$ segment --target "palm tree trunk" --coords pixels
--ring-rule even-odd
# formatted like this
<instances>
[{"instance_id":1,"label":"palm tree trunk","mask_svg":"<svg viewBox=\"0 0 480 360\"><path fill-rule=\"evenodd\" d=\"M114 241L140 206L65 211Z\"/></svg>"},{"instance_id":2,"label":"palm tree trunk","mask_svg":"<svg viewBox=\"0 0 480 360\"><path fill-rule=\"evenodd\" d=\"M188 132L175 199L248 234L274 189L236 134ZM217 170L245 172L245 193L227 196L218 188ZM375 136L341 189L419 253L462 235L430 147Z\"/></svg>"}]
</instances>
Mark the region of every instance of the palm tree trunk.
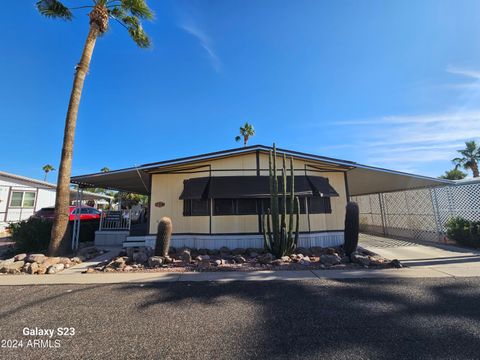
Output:
<instances>
[{"instance_id":1,"label":"palm tree trunk","mask_svg":"<svg viewBox=\"0 0 480 360\"><path fill-rule=\"evenodd\" d=\"M44 177L44 181L48 180L47 179L47 174L49 173L46 172Z\"/></svg>"},{"instance_id":2,"label":"palm tree trunk","mask_svg":"<svg viewBox=\"0 0 480 360\"><path fill-rule=\"evenodd\" d=\"M474 162L473 160L471 168L473 173L473 177L475 178L480 177L479 171L478 164L475 160Z\"/></svg>"},{"instance_id":3,"label":"palm tree trunk","mask_svg":"<svg viewBox=\"0 0 480 360\"><path fill-rule=\"evenodd\" d=\"M70 192L70 181L75 130L79 106L84 83L89 67L96 40L100 32L96 24L92 22L85 44L80 61L77 65L66 118L61 158L58 176L55 206L55 216L52 229L50 242L48 251L48 255L55 256L61 253L68 252L69 248L67 247L70 234L68 230L69 218Z\"/></svg>"}]
</instances>

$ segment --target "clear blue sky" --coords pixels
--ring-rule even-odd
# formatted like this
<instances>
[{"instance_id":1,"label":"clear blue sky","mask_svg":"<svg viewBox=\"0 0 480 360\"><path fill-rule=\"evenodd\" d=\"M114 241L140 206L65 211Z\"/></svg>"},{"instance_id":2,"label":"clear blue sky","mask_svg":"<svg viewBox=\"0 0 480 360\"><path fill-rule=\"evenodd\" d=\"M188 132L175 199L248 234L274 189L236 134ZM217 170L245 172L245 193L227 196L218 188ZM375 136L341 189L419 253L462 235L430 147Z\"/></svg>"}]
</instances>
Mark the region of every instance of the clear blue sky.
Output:
<instances>
[{"instance_id":1,"label":"clear blue sky","mask_svg":"<svg viewBox=\"0 0 480 360\"><path fill-rule=\"evenodd\" d=\"M79 113L72 174L96 172L104 166L113 169L240 146L234 140L239 128L246 120L254 124L257 134L249 143L270 145L274 141L281 147L351 160L362 163L435 176L452 167L450 160L464 141L480 137L480 2L455 0L408 1L228 0L203 1L149 0L157 19L145 26L155 44L151 50L138 49L119 25L113 23L109 32L97 42ZM78 12L73 22L46 19L37 14L33 0L7 1L2 6L0 53L0 169L41 179L43 164L50 163L58 167L65 115L75 66L79 59L88 28L86 12ZM66 0L66 4L80 4L80 0ZM49 180L57 180L54 172Z\"/></svg>"}]
</instances>

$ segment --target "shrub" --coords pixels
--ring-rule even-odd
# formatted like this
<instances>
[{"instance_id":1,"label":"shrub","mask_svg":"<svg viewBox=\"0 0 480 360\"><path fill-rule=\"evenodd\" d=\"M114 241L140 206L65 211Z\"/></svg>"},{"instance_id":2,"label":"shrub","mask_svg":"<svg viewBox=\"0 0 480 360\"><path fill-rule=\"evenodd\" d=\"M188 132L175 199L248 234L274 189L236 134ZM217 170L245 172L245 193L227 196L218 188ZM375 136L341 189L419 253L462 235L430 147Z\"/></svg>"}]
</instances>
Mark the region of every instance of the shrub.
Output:
<instances>
[{"instance_id":1,"label":"shrub","mask_svg":"<svg viewBox=\"0 0 480 360\"><path fill-rule=\"evenodd\" d=\"M48 248L52 226L52 222L50 221L32 218L27 220L21 221L17 223L10 224L9 228L12 239L15 243L14 247L16 252L42 252Z\"/></svg>"},{"instance_id":2,"label":"shrub","mask_svg":"<svg viewBox=\"0 0 480 360\"><path fill-rule=\"evenodd\" d=\"M480 221L470 221L465 219L461 217L454 217L449 219L445 225L447 229L447 236L451 239L457 242L462 245L474 247L480 247Z\"/></svg>"},{"instance_id":3,"label":"shrub","mask_svg":"<svg viewBox=\"0 0 480 360\"><path fill-rule=\"evenodd\" d=\"M346 208L345 222L344 239L344 249L345 253L349 256L356 251L358 245L359 231L359 208L357 203L353 202L348 202Z\"/></svg>"},{"instance_id":4,"label":"shrub","mask_svg":"<svg viewBox=\"0 0 480 360\"><path fill-rule=\"evenodd\" d=\"M33 218L30 219L11 224L9 226L11 237L15 244L15 252L43 252L47 250L50 240L52 225L52 221ZM99 220L81 221L79 242L86 242L94 240L94 233L99 227ZM73 220L70 223L70 235L73 231Z\"/></svg>"}]
</instances>

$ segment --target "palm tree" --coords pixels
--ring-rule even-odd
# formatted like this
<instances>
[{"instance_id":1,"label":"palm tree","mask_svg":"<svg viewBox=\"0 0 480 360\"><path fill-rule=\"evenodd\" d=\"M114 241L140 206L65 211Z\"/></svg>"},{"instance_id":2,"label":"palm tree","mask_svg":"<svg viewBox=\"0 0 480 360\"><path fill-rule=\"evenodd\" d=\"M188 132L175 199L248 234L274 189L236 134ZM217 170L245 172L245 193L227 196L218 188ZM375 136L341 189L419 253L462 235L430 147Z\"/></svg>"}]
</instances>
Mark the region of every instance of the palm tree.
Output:
<instances>
[{"instance_id":1,"label":"palm tree","mask_svg":"<svg viewBox=\"0 0 480 360\"><path fill-rule=\"evenodd\" d=\"M250 137L255 135L255 131L253 125L252 125L247 122L241 127L240 128L240 135L235 137L235 139L237 142L241 140L243 136L244 146L248 146L247 145L249 138Z\"/></svg>"},{"instance_id":2,"label":"palm tree","mask_svg":"<svg viewBox=\"0 0 480 360\"><path fill-rule=\"evenodd\" d=\"M463 157L459 158L455 158L451 161L456 165L456 168L461 167L467 170L469 169L473 172L473 177L480 177L479 171L478 164L480 160L480 149L474 140L465 142L466 147L462 150L457 150Z\"/></svg>"},{"instance_id":3,"label":"palm tree","mask_svg":"<svg viewBox=\"0 0 480 360\"><path fill-rule=\"evenodd\" d=\"M74 79L66 117L62 150L58 177L57 192L55 207L55 215L48 252L51 256L67 251L68 231L70 183L74 138L79 105L83 87L90 63L97 38L107 31L109 24L109 19L113 19L126 29L135 43L142 48L147 48L151 45L149 37L144 31L141 24L142 19L153 20L153 13L144 0L86 0L89 4L72 8L67 7L60 0L41 0L36 3L38 11L43 15L50 18L57 18L65 20L72 20L73 16L72 10L79 9L89 9L89 30L80 60L75 69Z\"/></svg>"},{"instance_id":4,"label":"palm tree","mask_svg":"<svg viewBox=\"0 0 480 360\"><path fill-rule=\"evenodd\" d=\"M464 172L455 167L454 169L447 171L445 171L445 174L441 176L439 177L443 179L454 180L459 180L464 179L467 175L468 174Z\"/></svg>"},{"instance_id":5,"label":"palm tree","mask_svg":"<svg viewBox=\"0 0 480 360\"><path fill-rule=\"evenodd\" d=\"M111 171L110 170L108 167L103 167L103 168L99 170L104 173Z\"/></svg>"},{"instance_id":6,"label":"palm tree","mask_svg":"<svg viewBox=\"0 0 480 360\"><path fill-rule=\"evenodd\" d=\"M47 180L47 176L49 172L53 171L56 169L52 166L53 165L47 164L43 166L42 169L45 173L44 180L45 181Z\"/></svg>"}]
</instances>

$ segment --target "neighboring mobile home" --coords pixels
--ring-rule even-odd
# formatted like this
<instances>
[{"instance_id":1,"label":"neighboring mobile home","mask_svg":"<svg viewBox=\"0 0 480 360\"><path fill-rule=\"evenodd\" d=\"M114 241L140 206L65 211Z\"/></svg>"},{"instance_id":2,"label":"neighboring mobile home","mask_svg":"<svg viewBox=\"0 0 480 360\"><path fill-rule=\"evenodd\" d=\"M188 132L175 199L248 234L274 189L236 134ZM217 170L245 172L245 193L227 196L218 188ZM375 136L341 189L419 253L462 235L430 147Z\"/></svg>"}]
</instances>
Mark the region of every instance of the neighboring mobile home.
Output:
<instances>
[{"instance_id":1,"label":"neighboring mobile home","mask_svg":"<svg viewBox=\"0 0 480 360\"><path fill-rule=\"evenodd\" d=\"M110 244L139 244L146 242L153 245L159 219L164 216L172 218L174 233L172 246L186 246L199 248L240 247L262 247L262 215L269 206L268 165L270 147L258 145L143 165L127 169L73 177L72 182L85 187L102 187L148 195L150 200L148 226L143 236L128 236L130 233L98 233L96 241L100 243L110 236ZM279 149L277 163L281 163L283 154L293 158L295 173L295 192L301 202L300 229L300 246L335 246L343 243L345 207L350 195L416 188L449 183L448 181L366 166L352 162L292 151Z\"/></svg>"},{"instance_id":2,"label":"neighboring mobile home","mask_svg":"<svg viewBox=\"0 0 480 360\"><path fill-rule=\"evenodd\" d=\"M51 207L55 205L56 191L56 185L43 181L22 176L0 171L0 232L2 232L9 223L16 222L27 219L35 212L44 207ZM111 201L113 197L100 194L88 193L84 193L84 200L100 201L102 204L105 200ZM71 195L72 199L76 193L72 191Z\"/></svg>"}]
</instances>

